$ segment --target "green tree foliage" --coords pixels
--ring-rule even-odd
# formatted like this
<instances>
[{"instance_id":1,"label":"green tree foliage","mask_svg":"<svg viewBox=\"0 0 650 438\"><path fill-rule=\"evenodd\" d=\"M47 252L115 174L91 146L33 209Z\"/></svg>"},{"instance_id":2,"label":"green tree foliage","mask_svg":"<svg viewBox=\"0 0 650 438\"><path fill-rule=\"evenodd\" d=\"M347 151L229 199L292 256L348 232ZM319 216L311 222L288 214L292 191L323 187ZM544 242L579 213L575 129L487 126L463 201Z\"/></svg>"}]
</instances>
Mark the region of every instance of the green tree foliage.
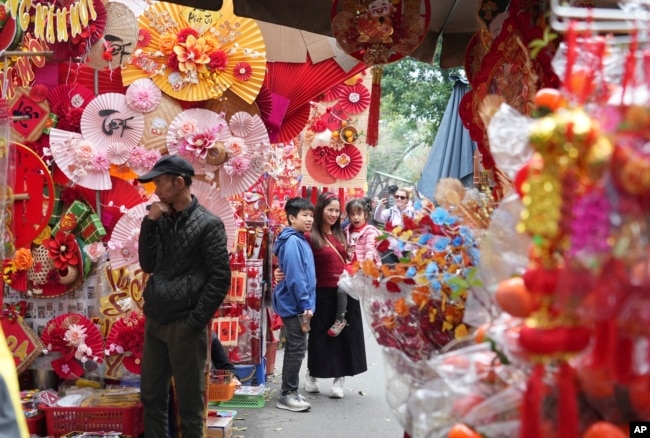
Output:
<instances>
[{"instance_id":1,"label":"green tree foliage","mask_svg":"<svg viewBox=\"0 0 650 438\"><path fill-rule=\"evenodd\" d=\"M454 84L450 78L451 74L459 74L459 70L442 70L437 65L427 64L408 57L383 67L379 143L376 148L371 148L369 156L369 168L398 176L413 181L418 179L436 135Z\"/></svg>"}]
</instances>

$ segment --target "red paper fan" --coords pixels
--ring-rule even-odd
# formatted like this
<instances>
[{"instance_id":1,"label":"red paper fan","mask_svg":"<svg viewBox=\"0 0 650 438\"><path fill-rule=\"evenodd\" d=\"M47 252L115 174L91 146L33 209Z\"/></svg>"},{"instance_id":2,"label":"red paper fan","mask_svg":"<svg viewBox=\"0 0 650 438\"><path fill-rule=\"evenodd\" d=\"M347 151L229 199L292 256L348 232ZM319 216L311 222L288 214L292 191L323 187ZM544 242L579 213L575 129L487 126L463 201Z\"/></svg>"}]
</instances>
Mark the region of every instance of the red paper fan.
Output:
<instances>
[{"instance_id":1,"label":"red paper fan","mask_svg":"<svg viewBox=\"0 0 650 438\"><path fill-rule=\"evenodd\" d=\"M342 88L346 86L345 84L338 84L340 85L336 85L325 92L322 98L323 103L324 102L329 102L338 100L340 97L340 93L342 89Z\"/></svg>"},{"instance_id":2,"label":"red paper fan","mask_svg":"<svg viewBox=\"0 0 650 438\"><path fill-rule=\"evenodd\" d=\"M92 360L99 363L103 362L103 339L99 330L91 321L81 314L71 313L57 316L47 324L41 336L41 340L47 351L63 353L63 357L53 360L52 367L59 376L65 379L83 376L84 370L82 365L84 360ZM73 342L65 339L66 333L71 328L77 328L76 333L83 333L82 337ZM83 356L83 360L78 359Z\"/></svg>"},{"instance_id":3,"label":"red paper fan","mask_svg":"<svg viewBox=\"0 0 650 438\"><path fill-rule=\"evenodd\" d=\"M111 176L112 187L108 190L97 191L86 188L80 186L76 186L76 190L89 205L94 207L94 210L99 213L102 224L107 232L104 240L110 240L113 229L123 214L123 210L131 208L143 202L144 198L134 185L118 177Z\"/></svg>"},{"instance_id":4,"label":"red paper fan","mask_svg":"<svg viewBox=\"0 0 650 438\"><path fill-rule=\"evenodd\" d=\"M260 117L266 122L272 111L273 101L271 92L267 86L263 85L260 90L256 98L255 103L257 106L260 113Z\"/></svg>"},{"instance_id":5,"label":"red paper fan","mask_svg":"<svg viewBox=\"0 0 650 438\"><path fill-rule=\"evenodd\" d=\"M305 128L309 120L311 109L311 105L307 103L286 114L279 131L276 141L277 143L285 142L289 142L299 135L301 131Z\"/></svg>"},{"instance_id":6,"label":"red paper fan","mask_svg":"<svg viewBox=\"0 0 650 438\"><path fill-rule=\"evenodd\" d=\"M333 58L314 64L308 55L306 63L272 62L267 64L267 72L264 83L272 93L276 93L290 100L286 113L285 120L280 129L278 142L291 141L304 127L303 118L295 114L300 108L307 105L306 109L300 111L306 111L307 120L309 116L309 103L328 90L365 69L366 65L362 63L357 64L346 73ZM298 122L290 120L298 117ZM301 127L296 132L297 125ZM299 111L300 115L305 114Z\"/></svg>"},{"instance_id":7,"label":"red paper fan","mask_svg":"<svg viewBox=\"0 0 650 438\"><path fill-rule=\"evenodd\" d=\"M77 84L62 84L53 88L48 94L47 99L50 106L50 111L58 117L58 121L56 127L63 130L76 132L80 132L80 123L83 110L95 96L93 92L87 87Z\"/></svg>"},{"instance_id":8,"label":"red paper fan","mask_svg":"<svg viewBox=\"0 0 650 438\"><path fill-rule=\"evenodd\" d=\"M330 159L325 166L328 171L334 178L348 180L353 178L358 174L362 167L363 161L362 155L358 148L350 144L346 144L340 151L333 153Z\"/></svg>"},{"instance_id":9,"label":"red paper fan","mask_svg":"<svg viewBox=\"0 0 650 438\"><path fill-rule=\"evenodd\" d=\"M308 148L304 161L305 161L305 167L308 174L316 181L326 185L336 182L336 178L335 178L330 174L328 172L323 165L319 164L317 158L315 149L311 148Z\"/></svg>"},{"instance_id":10,"label":"red paper fan","mask_svg":"<svg viewBox=\"0 0 650 438\"><path fill-rule=\"evenodd\" d=\"M123 357L122 362L125 368L132 373L141 374L141 363L144 340L144 328L145 316L140 312L130 312L129 314L119 318L114 322L106 339L106 355L110 355L121 354Z\"/></svg>"},{"instance_id":11,"label":"red paper fan","mask_svg":"<svg viewBox=\"0 0 650 438\"><path fill-rule=\"evenodd\" d=\"M352 114L359 114L366 110L370 103L370 93L363 83L357 83L353 85L345 85L337 89L339 100L339 106L346 112Z\"/></svg>"},{"instance_id":12,"label":"red paper fan","mask_svg":"<svg viewBox=\"0 0 650 438\"><path fill-rule=\"evenodd\" d=\"M67 41L56 42L50 45L54 53L54 58L60 60L65 60L77 57L85 57L91 45L101 38L104 32L106 25L107 14L104 4L101 0L93 0L93 6L97 14L95 19L89 18L87 27L82 25L82 33L76 38L69 37ZM68 34L71 30L68 20Z\"/></svg>"},{"instance_id":13,"label":"red paper fan","mask_svg":"<svg viewBox=\"0 0 650 438\"><path fill-rule=\"evenodd\" d=\"M82 85L92 90L95 95L97 95L111 92L125 94L127 87L123 85L121 73L121 68L116 68L112 70L101 71L95 70L85 64L61 63L59 69L59 77L64 78L66 83Z\"/></svg>"},{"instance_id":14,"label":"red paper fan","mask_svg":"<svg viewBox=\"0 0 650 438\"><path fill-rule=\"evenodd\" d=\"M322 114L321 119L327 123L327 128L331 131L337 131L341 129L343 121L347 121L349 118L348 114L339 103L338 103L331 107L326 110L326 112Z\"/></svg>"}]
</instances>

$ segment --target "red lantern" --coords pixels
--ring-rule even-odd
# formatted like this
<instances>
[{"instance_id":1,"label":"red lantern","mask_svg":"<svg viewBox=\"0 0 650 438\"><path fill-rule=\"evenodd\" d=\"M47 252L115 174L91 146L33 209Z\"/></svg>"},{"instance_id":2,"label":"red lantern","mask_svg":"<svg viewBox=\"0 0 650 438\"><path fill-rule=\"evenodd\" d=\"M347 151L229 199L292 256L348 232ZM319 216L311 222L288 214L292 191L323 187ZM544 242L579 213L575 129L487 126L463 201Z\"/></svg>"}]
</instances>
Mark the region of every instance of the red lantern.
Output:
<instances>
[{"instance_id":1,"label":"red lantern","mask_svg":"<svg viewBox=\"0 0 650 438\"><path fill-rule=\"evenodd\" d=\"M426 0L334 0L332 10L332 32L339 46L350 55L373 67L373 82L366 143L375 146L378 139L379 99L381 92L380 82L382 70L381 65L397 61L412 53L422 41L428 28L430 19L430 2Z\"/></svg>"}]
</instances>

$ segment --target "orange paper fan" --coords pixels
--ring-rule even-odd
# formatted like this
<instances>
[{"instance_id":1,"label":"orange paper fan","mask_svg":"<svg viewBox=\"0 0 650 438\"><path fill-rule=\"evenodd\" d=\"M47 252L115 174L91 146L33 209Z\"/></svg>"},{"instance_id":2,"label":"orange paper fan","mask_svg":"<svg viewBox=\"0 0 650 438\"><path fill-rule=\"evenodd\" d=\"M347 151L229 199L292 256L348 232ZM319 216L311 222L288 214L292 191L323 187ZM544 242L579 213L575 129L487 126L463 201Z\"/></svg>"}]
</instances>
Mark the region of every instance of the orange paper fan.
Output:
<instances>
[{"instance_id":1,"label":"orange paper fan","mask_svg":"<svg viewBox=\"0 0 650 438\"><path fill-rule=\"evenodd\" d=\"M363 158L358 148L350 144L346 144L342 149L332 153L325 167L332 176L338 179L348 180L353 178L358 174L362 167L363 162Z\"/></svg>"},{"instance_id":2,"label":"orange paper fan","mask_svg":"<svg viewBox=\"0 0 650 438\"><path fill-rule=\"evenodd\" d=\"M221 96L224 91L229 89L250 104L254 101L263 82L266 71L265 46L261 31L254 20L233 15L232 2L226 2L220 11L206 11L165 2L154 2L138 19L139 27L152 35L149 44L142 47L140 52L132 57L122 72L123 83L127 85L139 78L150 77L168 96L187 101L201 101ZM194 57L186 57L185 52L190 47Z\"/></svg>"}]
</instances>

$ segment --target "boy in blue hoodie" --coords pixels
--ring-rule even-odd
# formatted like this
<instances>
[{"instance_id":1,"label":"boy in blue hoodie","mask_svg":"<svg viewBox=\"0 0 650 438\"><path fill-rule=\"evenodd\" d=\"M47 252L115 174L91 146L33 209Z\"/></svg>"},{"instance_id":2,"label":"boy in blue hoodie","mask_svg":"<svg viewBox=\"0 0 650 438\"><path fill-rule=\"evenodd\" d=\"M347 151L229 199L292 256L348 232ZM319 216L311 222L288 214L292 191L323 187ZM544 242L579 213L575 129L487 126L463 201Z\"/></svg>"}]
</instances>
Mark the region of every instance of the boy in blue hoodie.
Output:
<instances>
[{"instance_id":1,"label":"boy in blue hoodie","mask_svg":"<svg viewBox=\"0 0 650 438\"><path fill-rule=\"evenodd\" d=\"M314 261L311 248L303 233L311 230L314 218L314 207L308 199L297 197L288 200L284 206L289 225L281 231L274 244L273 253L277 258L279 266L285 277L275 286L272 298L273 309L282 319L286 333L286 340L282 372L281 393L276 407L296 412L309 410L312 406L298 393L300 368L307 349L307 331L303 330L303 322L308 322L315 310L316 300L316 278Z\"/></svg>"}]
</instances>

